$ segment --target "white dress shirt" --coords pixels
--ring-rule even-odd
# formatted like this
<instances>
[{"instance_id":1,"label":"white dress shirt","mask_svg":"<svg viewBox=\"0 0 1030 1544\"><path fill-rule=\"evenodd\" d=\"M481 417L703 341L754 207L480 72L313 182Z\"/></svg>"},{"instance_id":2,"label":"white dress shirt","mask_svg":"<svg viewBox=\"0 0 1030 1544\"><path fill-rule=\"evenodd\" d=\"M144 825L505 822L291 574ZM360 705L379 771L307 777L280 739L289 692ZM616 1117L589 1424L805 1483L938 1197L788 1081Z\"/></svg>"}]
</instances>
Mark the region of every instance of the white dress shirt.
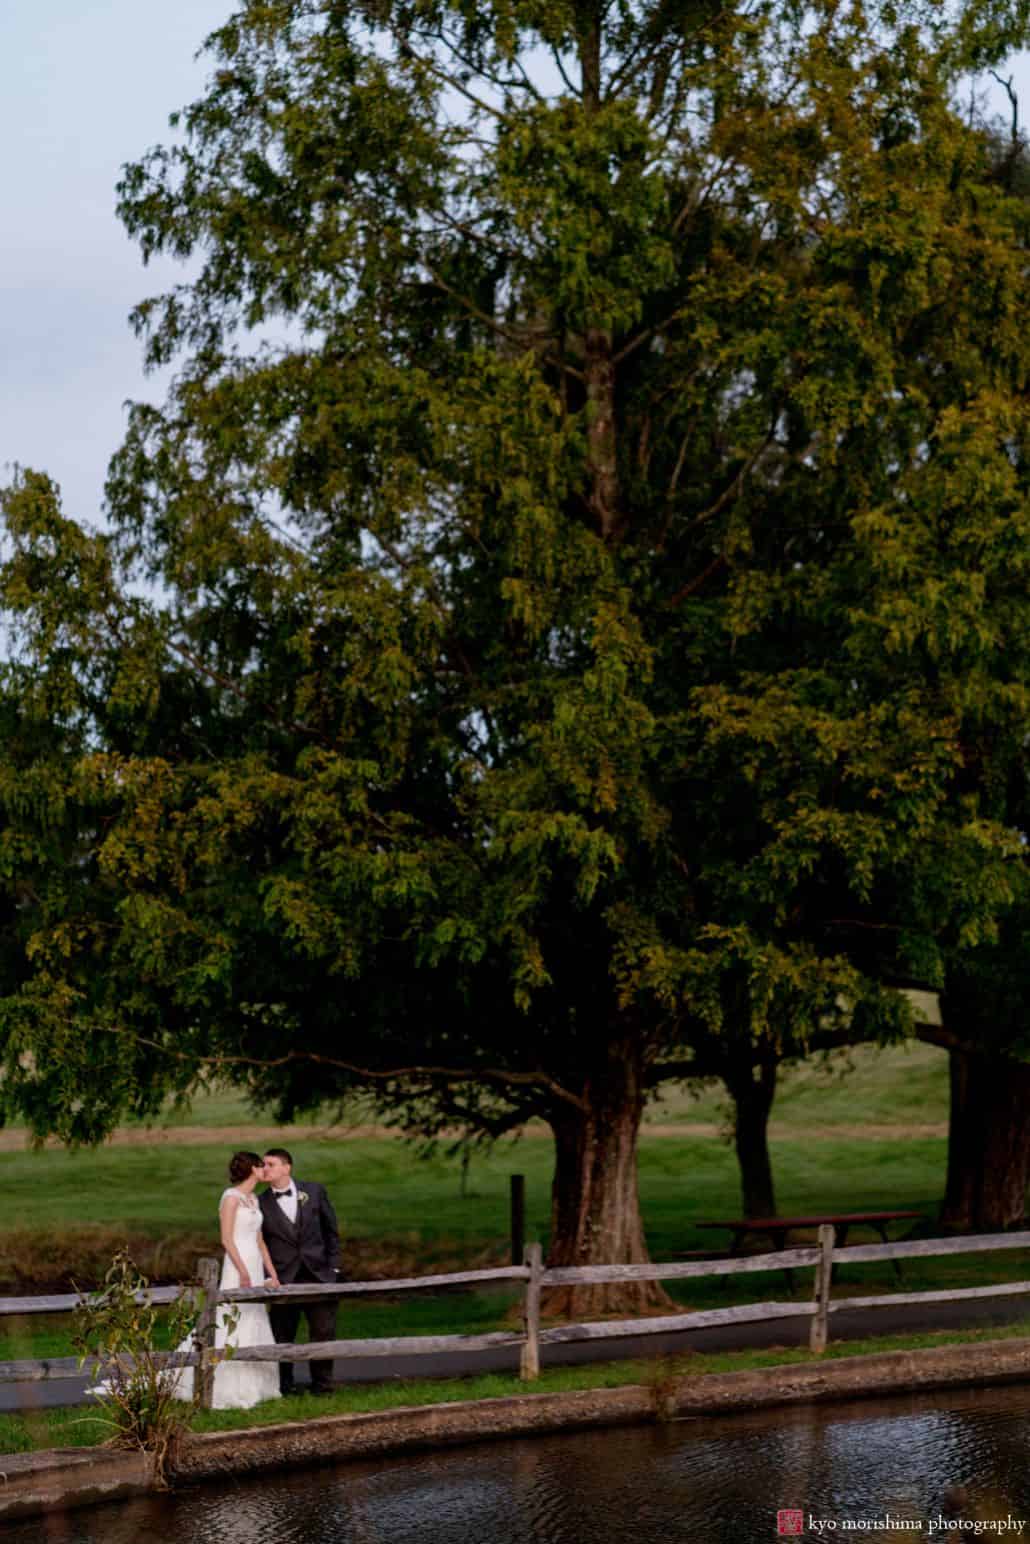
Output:
<instances>
[{"instance_id":1,"label":"white dress shirt","mask_svg":"<svg viewBox=\"0 0 1030 1544\"><path fill-rule=\"evenodd\" d=\"M285 1215L291 1224L295 1224L298 1210L298 1199L296 1187L291 1181L289 1188L281 1191L272 1190L277 1205Z\"/></svg>"}]
</instances>

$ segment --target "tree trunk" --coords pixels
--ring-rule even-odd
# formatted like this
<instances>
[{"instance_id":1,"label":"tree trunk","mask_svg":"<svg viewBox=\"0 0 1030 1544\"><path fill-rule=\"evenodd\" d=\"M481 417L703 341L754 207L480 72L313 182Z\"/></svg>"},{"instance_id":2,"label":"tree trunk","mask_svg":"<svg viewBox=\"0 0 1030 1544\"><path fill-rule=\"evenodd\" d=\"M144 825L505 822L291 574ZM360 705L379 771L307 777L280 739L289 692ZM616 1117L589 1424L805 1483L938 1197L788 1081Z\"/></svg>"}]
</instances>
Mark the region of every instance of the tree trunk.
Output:
<instances>
[{"instance_id":1,"label":"tree trunk","mask_svg":"<svg viewBox=\"0 0 1030 1544\"><path fill-rule=\"evenodd\" d=\"M749 1217L774 1217L776 1213L773 1175L768 1143L768 1121L776 1089L777 1063L775 1056L767 1055L754 1065L749 1058L725 1074L724 1080L735 1104L734 1138L740 1173L743 1215Z\"/></svg>"},{"instance_id":2,"label":"tree trunk","mask_svg":"<svg viewBox=\"0 0 1030 1544\"><path fill-rule=\"evenodd\" d=\"M946 1193L941 1215L941 1223L960 1231L999 1231L1019 1223L1024 1216L1027 1186L1030 1175L1030 1067L1015 1060L950 1050L951 1099Z\"/></svg>"},{"instance_id":3,"label":"tree trunk","mask_svg":"<svg viewBox=\"0 0 1030 1544\"><path fill-rule=\"evenodd\" d=\"M946 1185L940 1220L957 1228L967 1226L960 1220L964 1211L968 1214L968 1206L963 1200L963 1192L971 1193L971 1187L965 1184L964 1177L974 1168L972 1131L963 1117L968 1083L969 1055L953 1048L949 1053L949 1117Z\"/></svg>"},{"instance_id":4,"label":"tree trunk","mask_svg":"<svg viewBox=\"0 0 1030 1544\"><path fill-rule=\"evenodd\" d=\"M616 371L612 331L600 318L587 323L584 332L584 381L586 393L586 451L588 482L587 502L599 533L606 542L616 541L621 533L622 519L616 436ZM588 19L577 40L582 84L581 98L584 110L591 115L600 109L602 97L602 40L600 24L595 16Z\"/></svg>"},{"instance_id":5,"label":"tree trunk","mask_svg":"<svg viewBox=\"0 0 1030 1544\"><path fill-rule=\"evenodd\" d=\"M644 1104L642 1074L637 1047L631 1042L609 1044L604 1064L582 1086L586 1110L567 1106L550 1114L555 1150L549 1267L649 1262L639 1205L637 1166L638 1133ZM634 1316L654 1307L673 1307L672 1301L657 1282L567 1286L549 1289L542 1298L544 1313L581 1320L618 1312Z\"/></svg>"}]
</instances>

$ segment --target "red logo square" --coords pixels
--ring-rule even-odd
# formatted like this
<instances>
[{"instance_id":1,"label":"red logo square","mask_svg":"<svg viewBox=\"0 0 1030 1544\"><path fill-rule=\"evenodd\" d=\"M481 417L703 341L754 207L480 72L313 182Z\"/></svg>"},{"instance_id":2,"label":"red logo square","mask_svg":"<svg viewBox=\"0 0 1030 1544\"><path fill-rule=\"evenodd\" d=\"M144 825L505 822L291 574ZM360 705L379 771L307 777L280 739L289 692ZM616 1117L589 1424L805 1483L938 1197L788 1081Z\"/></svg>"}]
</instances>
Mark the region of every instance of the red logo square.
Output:
<instances>
[{"instance_id":1,"label":"red logo square","mask_svg":"<svg viewBox=\"0 0 1030 1544\"><path fill-rule=\"evenodd\" d=\"M804 1514L802 1509L789 1508L777 1510L777 1534L782 1535L801 1535L803 1531Z\"/></svg>"}]
</instances>

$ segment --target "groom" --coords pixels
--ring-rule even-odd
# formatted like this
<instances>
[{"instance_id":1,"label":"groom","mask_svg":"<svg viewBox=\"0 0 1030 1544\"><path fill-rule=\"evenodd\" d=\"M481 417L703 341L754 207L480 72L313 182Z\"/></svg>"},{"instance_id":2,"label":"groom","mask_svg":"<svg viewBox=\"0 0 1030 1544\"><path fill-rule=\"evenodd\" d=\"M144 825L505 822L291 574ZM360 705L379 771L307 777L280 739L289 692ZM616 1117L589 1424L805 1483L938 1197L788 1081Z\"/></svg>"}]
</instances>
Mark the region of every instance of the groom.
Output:
<instances>
[{"instance_id":1,"label":"groom","mask_svg":"<svg viewBox=\"0 0 1030 1544\"><path fill-rule=\"evenodd\" d=\"M271 1186L260 1195L264 1239L282 1285L310 1282L336 1282L340 1258L337 1220L323 1185L293 1180L291 1154L282 1148L272 1148L264 1154L265 1176ZM269 1303L272 1332L277 1343L294 1343L302 1311L306 1317L310 1341L328 1341L335 1338L336 1299L309 1299L302 1302ZM312 1393L320 1394L332 1392L333 1360L317 1360L310 1363ZM294 1363L282 1362L279 1368L281 1393L285 1396L293 1393Z\"/></svg>"}]
</instances>

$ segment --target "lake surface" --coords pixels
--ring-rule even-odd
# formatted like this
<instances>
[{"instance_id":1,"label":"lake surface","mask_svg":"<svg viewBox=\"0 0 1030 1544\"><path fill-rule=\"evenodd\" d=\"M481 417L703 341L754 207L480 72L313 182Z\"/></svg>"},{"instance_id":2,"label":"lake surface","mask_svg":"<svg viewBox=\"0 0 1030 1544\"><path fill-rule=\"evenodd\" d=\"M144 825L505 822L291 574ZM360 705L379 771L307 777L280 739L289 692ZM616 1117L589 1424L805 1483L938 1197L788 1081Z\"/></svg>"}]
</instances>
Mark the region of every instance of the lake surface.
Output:
<instances>
[{"instance_id":1,"label":"lake surface","mask_svg":"<svg viewBox=\"0 0 1030 1544\"><path fill-rule=\"evenodd\" d=\"M959 1537L937 1522L943 1495L955 1483L969 1487L963 1515L980 1519L980 1538L1030 1538L1030 1386L786 1410L760 1416L681 1420L663 1427L617 1429L600 1433L499 1442L414 1456L302 1470L273 1478L197 1487L168 1498L151 1498L0 1528L0 1544L610 1544L749 1544L776 1539L779 1509L802 1511L806 1536L830 1538L873 1536L881 1540Z\"/></svg>"}]
</instances>

